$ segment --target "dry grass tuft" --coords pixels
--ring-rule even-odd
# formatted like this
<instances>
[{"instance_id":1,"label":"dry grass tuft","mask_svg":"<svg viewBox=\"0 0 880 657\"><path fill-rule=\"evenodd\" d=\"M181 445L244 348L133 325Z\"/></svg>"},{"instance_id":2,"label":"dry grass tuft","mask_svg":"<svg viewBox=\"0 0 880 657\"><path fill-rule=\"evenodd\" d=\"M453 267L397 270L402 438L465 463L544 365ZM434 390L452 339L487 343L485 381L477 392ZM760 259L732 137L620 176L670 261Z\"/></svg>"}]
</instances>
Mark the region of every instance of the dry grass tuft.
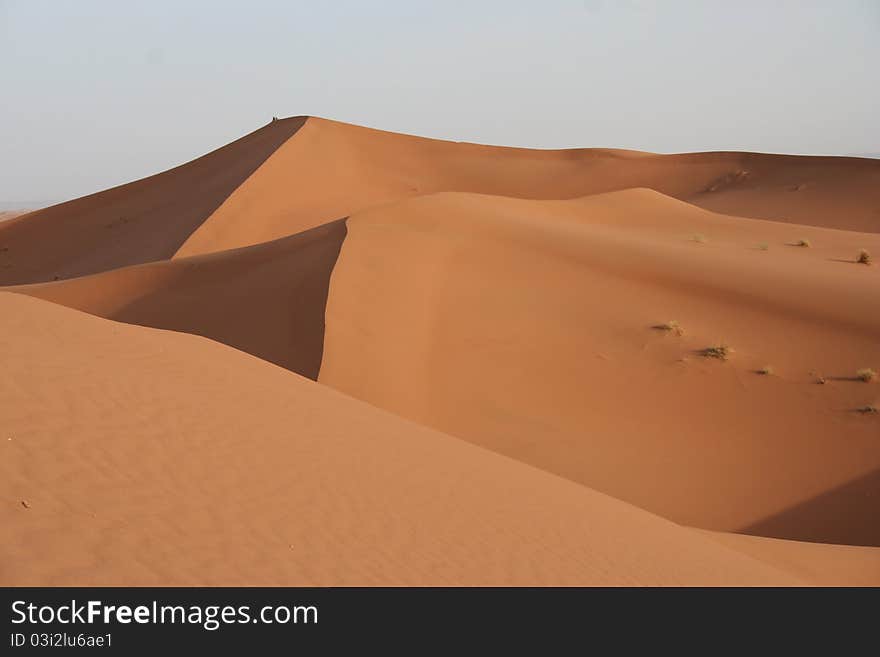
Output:
<instances>
[{"instance_id":1,"label":"dry grass tuft","mask_svg":"<svg viewBox=\"0 0 880 657\"><path fill-rule=\"evenodd\" d=\"M875 404L868 404L857 409L858 412L864 414L876 414L880 413L880 412Z\"/></svg>"},{"instance_id":2,"label":"dry grass tuft","mask_svg":"<svg viewBox=\"0 0 880 657\"><path fill-rule=\"evenodd\" d=\"M660 324L654 326L653 328L678 336L684 335L684 330L677 320L671 320L670 321Z\"/></svg>"},{"instance_id":3,"label":"dry grass tuft","mask_svg":"<svg viewBox=\"0 0 880 657\"><path fill-rule=\"evenodd\" d=\"M856 377L860 380L864 382L869 383L877 380L878 376L876 371L870 368L862 368L856 372Z\"/></svg>"},{"instance_id":4,"label":"dry grass tuft","mask_svg":"<svg viewBox=\"0 0 880 657\"><path fill-rule=\"evenodd\" d=\"M793 245L804 248L809 248L812 246L810 241L806 239L800 239Z\"/></svg>"},{"instance_id":5,"label":"dry grass tuft","mask_svg":"<svg viewBox=\"0 0 880 657\"><path fill-rule=\"evenodd\" d=\"M706 357L718 359L724 361L728 360L734 350L729 346L725 344L720 344L705 348L702 352L702 355Z\"/></svg>"},{"instance_id":6,"label":"dry grass tuft","mask_svg":"<svg viewBox=\"0 0 880 657\"><path fill-rule=\"evenodd\" d=\"M769 365L766 365L756 371L759 375L770 376L775 373L773 367Z\"/></svg>"},{"instance_id":7,"label":"dry grass tuft","mask_svg":"<svg viewBox=\"0 0 880 657\"><path fill-rule=\"evenodd\" d=\"M870 253L867 250L863 249L859 251L859 255L857 259L857 263L865 265L871 265L873 261Z\"/></svg>"}]
</instances>

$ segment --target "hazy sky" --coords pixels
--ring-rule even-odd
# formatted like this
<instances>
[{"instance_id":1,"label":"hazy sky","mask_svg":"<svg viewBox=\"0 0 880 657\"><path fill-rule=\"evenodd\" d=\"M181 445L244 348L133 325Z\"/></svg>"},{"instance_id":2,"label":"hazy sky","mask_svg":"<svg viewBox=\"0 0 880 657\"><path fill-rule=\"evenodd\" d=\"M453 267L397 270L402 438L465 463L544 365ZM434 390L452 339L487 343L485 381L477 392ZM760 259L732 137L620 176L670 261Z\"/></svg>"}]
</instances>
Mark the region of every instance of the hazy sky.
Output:
<instances>
[{"instance_id":1,"label":"hazy sky","mask_svg":"<svg viewBox=\"0 0 880 657\"><path fill-rule=\"evenodd\" d=\"M59 200L79 196L169 168L226 143L278 116L310 114L391 130L441 138L532 147L610 146L667 152L723 149L842 154L880 152L880 0L729 1L439 0L216 1L0 0L0 201Z\"/></svg>"}]
</instances>

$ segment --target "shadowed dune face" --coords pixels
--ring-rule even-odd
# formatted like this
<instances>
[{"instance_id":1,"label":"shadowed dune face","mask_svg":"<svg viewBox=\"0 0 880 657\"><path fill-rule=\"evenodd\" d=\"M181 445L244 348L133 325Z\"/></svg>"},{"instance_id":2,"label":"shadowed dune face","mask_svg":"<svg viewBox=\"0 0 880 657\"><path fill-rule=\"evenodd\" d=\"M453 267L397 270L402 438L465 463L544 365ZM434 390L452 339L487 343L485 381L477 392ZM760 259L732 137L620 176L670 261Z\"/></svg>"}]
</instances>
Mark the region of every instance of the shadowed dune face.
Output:
<instances>
[{"instance_id":1,"label":"shadowed dune face","mask_svg":"<svg viewBox=\"0 0 880 657\"><path fill-rule=\"evenodd\" d=\"M127 323L186 332L211 338L279 365L312 379L316 379L321 360L324 334L324 315L330 275L346 232L344 219L296 235L253 247L204 256L141 265L76 279L7 289Z\"/></svg>"},{"instance_id":2,"label":"shadowed dune face","mask_svg":"<svg viewBox=\"0 0 880 657\"><path fill-rule=\"evenodd\" d=\"M880 546L880 522L867 522L857 513L852 513L852 499L861 499L875 511L875 519L880 503L880 468L841 485L760 520L742 529L742 533L773 537L782 537L805 541L858 545Z\"/></svg>"},{"instance_id":3,"label":"shadowed dune face","mask_svg":"<svg viewBox=\"0 0 880 657\"><path fill-rule=\"evenodd\" d=\"M863 232L880 233L880 160L836 157L806 157L760 154L739 154L739 166L734 172L714 181L707 189L683 199L704 208L726 214Z\"/></svg>"},{"instance_id":4,"label":"shadowed dune face","mask_svg":"<svg viewBox=\"0 0 880 657\"><path fill-rule=\"evenodd\" d=\"M6 249L0 258L0 285L12 285L79 276L133 264L170 258L198 226L287 139L303 126L305 117L298 117L273 122L242 138L191 162L160 174L89 196L46 208L0 224L0 248Z\"/></svg>"},{"instance_id":5,"label":"shadowed dune face","mask_svg":"<svg viewBox=\"0 0 880 657\"><path fill-rule=\"evenodd\" d=\"M808 251L785 246L789 225L714 215L643 189L567 201L539 202L461 194L424 197L351 217L347 238L331 281L321 382L409 418L582 483L684 524L720 530L742 530L777 510L813 497L880 465L877 422L853 412L874 389L849 379L817 386L812 372L854 372L860 363L880 363L880 278L875 271L833 261L831 255L847 253L863 241L880 252L880 236L799 227L818 246ZM840 494L851 522L847 543L872 544L876 501L854 489ZM720 342L730 343L736 352L727 364L699 355L700 350ZM680 321L686 335L673 337L651 327L671 318ZM775 364L776 376L762 377L754 373L768 362ZM802 537L794 522L775 536ZM706 244L693 241L690 230L712 236ZM762 239L774 243L771 253L755 248ZM812 540L822 540L821 522L811 530ZM842 536L830 530L827 541Z\"/></svg>"}]
</instances>

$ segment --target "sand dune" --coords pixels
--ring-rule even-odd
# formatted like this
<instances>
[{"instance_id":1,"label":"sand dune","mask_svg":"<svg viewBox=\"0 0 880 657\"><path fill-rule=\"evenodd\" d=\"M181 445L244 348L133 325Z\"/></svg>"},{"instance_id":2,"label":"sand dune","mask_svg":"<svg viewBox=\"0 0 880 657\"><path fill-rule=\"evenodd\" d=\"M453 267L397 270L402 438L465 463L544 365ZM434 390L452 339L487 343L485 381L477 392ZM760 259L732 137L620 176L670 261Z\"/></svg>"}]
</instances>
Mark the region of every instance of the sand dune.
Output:
<instances>
[{"instance_id":1,"label":"sand dune","mask_svg":"<svg viewBox=\"0 0 880 657\"><path fill-rule=\"evenodd\" d=\"M305 118L293 118L271 123L236 141L191 162L157 175L78 199L36 211L0 225L0 248L6 249L0 262L0 285L27 283L79 276L133 264L169 258L201 223L281 144L302 126Z\"/></svg>"},{"instance_id":2,"label":"sand dune","mask_svg":"<svg viewBox=\"0 0 880 657\"><path fill-rule=\"evenodd\" d=\"M339 221L272 242L231 251L133 266L75 279L7 288L109 318L134 324L182 331L215 339L313 379L317 377L321 360L324 331L324 314L330 275L345 235L345 222Z\"/></svg>"},{"instance_id":3,"label":"sand dune","mask_svg":"<svg viewBox=\"0 0 880 657\"><path fill-rule=\"evenodd\" d=\"M860 231L880 232L880 161L855 158L819 158L739 153L705 153L666 155L604 149L536 150L496 147L424 139L310 117L299 133L290 139L195 232L180 249L177 255L190 255L269 240L351 214L355 211L415 195L450 190L537 199L568 198L634 187L648 187L675 197L727 213Z\"/></svg>"},{"instance_id":4,"label":"sand dune","mask_svg":"<svg viewBox=\"0 0 880 657\"><path fill-rule=\"evenodd\" d=\"M305 117L274 122L215 152L159 175L0 223L0 330L5 348L0 390L4 540L0 584L878 584L880 557L880 416L858 410L880 405L880 385L856 379L859 368L880 369L880 268L855 262L861 248L880 257L880 161L722 152L667 155L609 149L531 150L438 141ZM723 343L734 349L727 362L705 357L702 350ZM674 319L684 334L657 328Z\"/></svg>"},{"instance_id":5,"label":"sand dune","mask_svg":"<svg viewBox=\"0 0 880 657\"><path fill-rule=\"evenodd\" d=\"M568 201L531 201L467 194L428 195L354 216L339 265L335 262L346 230L340 222L254 247L132 267L80 279L11 289L117 320L205 335L315 379L322 361L324 314L331 269L335 268L321 381L373 404L598 489L687 525L823 542L879 545L873 502L880 489L876 423L853 410L872 401L873 387L844 379L864 365L879 362L880 280L873 270L842 261L862 244L880 252L880 236L813 228L716 215L649 190L630 190ZM734 362L719 365L694 353L724 339L736 347ZM650 328L675 317L688 332L679 339ZM792 246L795 235L811 239L810 250ZM769 378L755 372L768 363L777 371ZM832 380L823 387L813 383L819 373ZM706 235L706 242L695 242L691 230Z\"/></svg>"},{"instance_id":6,"label":"sand dune","mask_svg":"<svg viewBox=\"0 0 880 657\"><path fill-rule=\"evenodd\" d=\"M792 514L775 523L770 535L825 542L880 545L876 513L880 479L864 477L880 468L877 421L854 411L878 397L876 386L848 379L860 368L880 364L880 277L876 270L843 261L862 244L880 253L880 236L718 216L647 190L634 190L569 201L538 202L465 194L427 196L353 216L331 280L321 382L404 416L593 487L684 524L719 530L741 530L837 490L814 514ZM737 350L730 363L699 356L698 350L725 341ZM670 336L651 327L671 319L681 322L686 336ZM786 246L796 234L811 239L814 249ZM767 363L776 370L772 377L755 373ZM691 231L706 234L706 243L693 242ZM815 385L817 373L828 378L826 386ZM756 248L760 240L771 243L768 252Z\"/></svg>"},{"instance_id":7,"label":"sand dune","mask_svg":"<svg viewBox=\"0 0 880 657\"><path fill-rule=\"evenodd\" d=\"M0 247L9 249L0 264L0 286L73 277L150 261L230 249L276 239L351 215L359 210L417 195L442 191L462 191L535 199L571 198L634 187L646 187L701 206L731 214L868 232L880 232L880 161L870 159L784 156L741 153L705 153L665 155L607 149L532 150L441 141L380 131L313 117L278 120L204 157L150 178L35 212L26 218L0 226Z\"/></svg>"},{"instance_id":8,"label":"sand dune","mask_svg":"<svg viewBox=\"0 0 880 657\"><path fill-rule=\"evenodd\" d=\"M825 544L779 540L727 533L703 532L708 536L727 546L750 555L768 564L792 573L813 584L825 586L880 586L880 548Z\"/></svg>"},{"instance_id":9,"label":"sand dune","mask_svg":"<svg viewBox=\"0 0 880 657\"><path fill-rule=\"evenodd\" d=\"M4 211L0 211L0 222L9 220L18 216L26 214L31 210L6 210Z\"/></svg>"},{"instance_id":10,"label":"sand dune","mask_svg":"<svg viewBox=\"0 0 880 657\"><path fill-rule=\"evenodd\" d=\"M22 295L0 293L2 335L15 339L16 349L5 355L0 402L4 419L0 485L3 491L0 578L7 585L113 584L273 584L796 584L805 581L694 532L583 487L399 419L240 352L197 337L110 322Z\"/></svg>"}]
</instances>

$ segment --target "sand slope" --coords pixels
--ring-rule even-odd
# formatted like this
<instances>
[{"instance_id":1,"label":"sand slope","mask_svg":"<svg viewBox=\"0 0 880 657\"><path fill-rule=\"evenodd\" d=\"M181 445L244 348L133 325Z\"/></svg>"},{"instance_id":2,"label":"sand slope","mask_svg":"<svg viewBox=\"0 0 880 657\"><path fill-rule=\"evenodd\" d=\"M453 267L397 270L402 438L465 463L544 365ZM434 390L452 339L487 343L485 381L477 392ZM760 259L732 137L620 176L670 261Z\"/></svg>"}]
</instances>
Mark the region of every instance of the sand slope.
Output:
<instances>
[{"instance_id":1,"label":"sand slope","mask_svg":"<svg viewBox=\"0 0 880 657\"><path fill-rule=\"evenodd\" d=\"M73 277L133 264L169 258L187 238L220 204L244 180L282 143L300 128L305 119L298 117L271 123L238 140L193 161L157 175L88 196L36 211L0 224L0 271L0 286Z\"/></svg>"},{"instance_id":2,"label":"sand slope","mask_svg":"<svg viewBox=\"0 0 880 657\"><path fill-rule=\"evenodd\" d=\"M674 197L727 213L852 230L880 232L880 161L855 158L820 158L740 153L704 153L666 155L603 149L538 150L496 147L434 140L375 130L313 117L290 139L195 232L180 249L177 255L190 255L270 240L345 216L368 207L430 192L459 191L537 199L570 198L633 187L649 187Z\"/></svg>"},{"instance_id":3,"label":"sand slope","mask_svg":"<svg viewBox=\"0 0 880 657\"><path fill-rule=\"evenodd\" d=\"M0 465L4 538L0 551L0 581L7 585L386 584L789 584L803 581L687 529L567 481L386 414L253 357L197 337L110 322L23 295L0 293L0 335L6 337L0 407L4 419Z\"/></svg>"},{"instance_id":4,"label":"sand slope","mask_svg":"<svg viewBox=\"0 0 880 657\"><path fill-rule=\"evenodd\" d=\"M739 153L702 153L666 155L608 149L533 150L450 142L380 131L314 117L295 117L274 122L206 156L156 176L45 209L0 225L0 269L0 285L52 281L177 256L182 257L251 245L300 232L374 206L432 192L461 191L535 199L563 199L641 186L724 213L866 232L880 232L880 159L805 157Z\"/></svg>"},{"instance_id":5,"label":"sand slope","mask_svg":"<svg viewBox=\"0 0 880 657\"><path fill-rule=\"evenodd\" d=\"M727 546L750 555L773 566L795 574L813 584L825 586L880 586L880 548L789 541L726 533L703 532L708 536Z\"/></svg>"},{"instance_id":6,"label":"sand slope","mask_svg":"<svg viewBox=\"0 0 880 657\"><path fill-rule=\"evenodd\" d=\"M0 211L0 222L9 220L20 215L27 214L31 210L7 210L5 211Z\"/></svg>"},{"instance_id":7,"label":"sand slope","mask_svg":"<svg viewBox=\"0 0 880 657\"><path fill-rule=\"evenodd\" d=\"M880 365L880 270L852 262L859 245L880 253L880 236L715 215L648 190L631 190L570 201L531 201L467 194L429 195L353 216L331 280L320 381L378 406L600 490L684 524L733 532L761 526L764 535L843 544L880 545L880 526L875 522L880 490L880 426L875 418L854 410L879 398L880 386L852 380L857 368ZM697 351L725 341L737 351L728 363L702 357ZM679 338L651 328L674 318L687 333ZM810 238L813 249L788 246L795 236ZM755 371L769 363L776 374L762 377ZM705 244L692 240L695 231L707 235ZM828 378L825 386L815 384L817 373ZM766 252L756 247L761 240L771 245Z\"/></svg>"},{"instance_id":8,"label":"sand slope","mask_svg":"<svg viewBox=\"0 0 880 657\"><path fill-rule=\"evenodd\" d=\"M345 221L338 221L299 234L256 246L218 253L133 266L75 279L7 288L109 318L134 324L182 331L215 339L313 379L317 377L321 360L324 331L324 315L330 275L345 235Z\"/></svg>"}]
</instances>

